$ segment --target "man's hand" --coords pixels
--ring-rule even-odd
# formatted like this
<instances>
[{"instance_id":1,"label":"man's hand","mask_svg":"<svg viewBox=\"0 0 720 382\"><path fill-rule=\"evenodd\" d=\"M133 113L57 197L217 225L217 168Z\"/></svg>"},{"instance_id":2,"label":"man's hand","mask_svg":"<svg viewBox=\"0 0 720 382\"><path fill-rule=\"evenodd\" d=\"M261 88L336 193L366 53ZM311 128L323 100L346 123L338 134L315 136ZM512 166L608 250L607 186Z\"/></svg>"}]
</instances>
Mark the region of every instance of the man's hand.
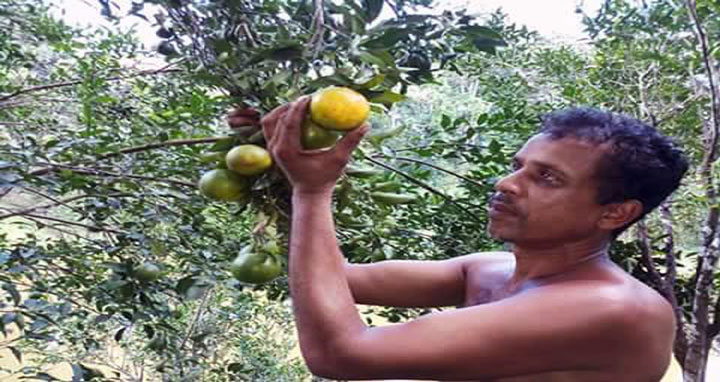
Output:
<instances>
[{"instance_id":1,"label":"man's hand","mask_svg":"<svg viewBox=\"0 0 720 382\"><path fill-rule=\"evenodd\" d=\"M285 173L294 189L294 193L331 193L344 168L350 159L352 153L369 129L369 125L364 125L347 133L331 150L304 151L301 144L301 126L307 114L310 97L303 97L296 101L279 107L263 118L261 122L269 150L275 160Z\"/></svg>"},{"instance_id":2,"label":"man's hand","mask_svg":"<svg viewBox=\"0 0 720 382\"><path fill-rule=\"evenodd\" d=\"M245 126L258 126L260 123L260 113L254 109L250 108L243 108L239 107L234 109L229 113L227 118L227 122L230 128L236 129Z\"/></svg>"}]
</instances>

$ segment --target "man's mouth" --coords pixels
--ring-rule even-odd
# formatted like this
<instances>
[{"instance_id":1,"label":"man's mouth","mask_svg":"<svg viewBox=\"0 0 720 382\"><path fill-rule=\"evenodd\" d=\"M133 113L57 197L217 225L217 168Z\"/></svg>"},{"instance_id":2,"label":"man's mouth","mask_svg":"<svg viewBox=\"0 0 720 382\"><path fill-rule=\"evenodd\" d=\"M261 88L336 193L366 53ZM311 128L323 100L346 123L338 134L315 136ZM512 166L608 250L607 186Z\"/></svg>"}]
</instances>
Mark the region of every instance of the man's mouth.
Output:
<instances>
[{"instance_id":1,"label":"man's mouth","mask_svg":"<svg viewBox=\"0 0 720 382\"><path fill-rule=\"evenodd\" d=\"M491 217L501 214L517 214L516 209L510 204L504 200L502 200L507 198L500 196L493 196L490 203L489 210Z\"/></svg>"}]
</instances>

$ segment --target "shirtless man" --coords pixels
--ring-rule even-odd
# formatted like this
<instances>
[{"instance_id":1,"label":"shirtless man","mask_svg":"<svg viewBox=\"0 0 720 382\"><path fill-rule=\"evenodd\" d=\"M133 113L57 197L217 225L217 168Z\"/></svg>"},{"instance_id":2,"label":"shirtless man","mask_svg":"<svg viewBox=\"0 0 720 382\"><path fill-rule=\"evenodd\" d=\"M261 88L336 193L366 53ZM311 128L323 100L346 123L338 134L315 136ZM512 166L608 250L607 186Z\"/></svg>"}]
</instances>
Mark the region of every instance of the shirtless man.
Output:
<instances>
[{"instance_id":1,"label":"shirtless man","mask_svg":"<svg viewBox=\"0 0 720 382\"><path fill-rule=\"evenodd\" d=\"M443 261L386 261L368 265L347 264L337 244L331 206L333 188L355 148L368 130L367 125L347 134L332 150L325 152L301 151L300 125L307 112L308 97L271 111L261 122L273 157L293 184L293 210L290 249L290 285L301 349L306 363L314 374L332 379L416 379L449 381L600 382L659 382L670 362L675 326L672 308L660 295L620 269L608 257L609 243L621 232L658 205L679 183L688 166L681 152L654 129L633 119L590 109L574 109L546 116L539 132L513 158L513 171L497 183L489 210L489 235L512 244L512 252L474 254ZM405 307L461 306L404 323L368 328L357 311L355 303Z\"/></svg>"}]
</instances>

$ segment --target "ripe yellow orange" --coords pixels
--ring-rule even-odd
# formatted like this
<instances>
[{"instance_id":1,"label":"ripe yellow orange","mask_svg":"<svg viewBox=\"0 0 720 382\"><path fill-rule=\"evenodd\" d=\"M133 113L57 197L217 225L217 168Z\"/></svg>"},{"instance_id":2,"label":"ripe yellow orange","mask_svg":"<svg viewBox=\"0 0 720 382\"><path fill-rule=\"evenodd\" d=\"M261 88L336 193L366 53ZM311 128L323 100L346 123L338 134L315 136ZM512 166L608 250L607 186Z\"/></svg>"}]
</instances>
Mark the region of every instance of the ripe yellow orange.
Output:
<instances>
[{"instance_id":1,"label":"ripe yellow orange","mask_svg":"<svg viewBox=\"0 0 720 382\"><path fill-rule=\"evenodd\" d=\"M314 94L312 97L310 105L310 113L312 121L324 128L332 130L347 131L357 128L367 120L370 110L370 106L366 98L361 94L351 89L342 87L328 87Z\"/></svg>"},{"instance_id":2,"label":"ripe yellow orange","mask_svg":"<svg viewBox=\"0 0 720 382\"><path fill-rule=\"evenodd\" d=\"M262 147L251 144L243 144L235 147L227 153L225 158L228 169L236 173L249 176L261 174L272 165L272 160L269 152Z\"/></svg>"},{"instance_id":3,"label":"ripe yellow orange","mask_svg":"<svg viewBox=\"0 0 720 382\"><path fill-rule=\"evenodd\" d=\"M216 169L206 172L201 178L198 185L201 193L207 197L218 200L225 201L240 201L246 199L249 194L249 184L247 180L236 174L228 170L220 169Z\"/></svg>"}]
</instances>

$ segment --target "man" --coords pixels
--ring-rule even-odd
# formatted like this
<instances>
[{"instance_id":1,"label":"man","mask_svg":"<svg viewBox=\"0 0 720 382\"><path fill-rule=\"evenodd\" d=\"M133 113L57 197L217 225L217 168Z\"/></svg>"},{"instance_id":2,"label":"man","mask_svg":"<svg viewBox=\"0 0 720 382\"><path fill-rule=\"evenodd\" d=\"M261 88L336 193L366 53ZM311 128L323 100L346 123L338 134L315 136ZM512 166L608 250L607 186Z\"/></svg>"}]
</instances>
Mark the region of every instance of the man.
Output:
<instances>
[{"instance_id":1,"label":"man","mask_svg":"<svg viewBox=\"0 0 720 382\"><path fill-rule=\"evenodd\" d=\"M677 187L688 166L681 152L667 139L637 120L592 109L574 109L546 117L538 134L528 141L514 157L513 171L497 183L489 210L489 235L513 244L513 253L482 253L441 261L389 261L366 265L348 265L338 247L331 207L333 187L368 126L350 132L330 152L302 151L300 141L300 126L307 113L308 97L278 108L262 119L262 124L271 153L293 186L293 210L290 249L290 285L302 353L312 373L332 379L417 379L451 381L516 381L649 382L660 381L670 361L675 325L672 307L657 293L629 275L608 259L608 244L622 231L654 208ZM356 310L356 303L409 307L460 306L405 323L369 328Z\"/></svg>"}]
</instances>

